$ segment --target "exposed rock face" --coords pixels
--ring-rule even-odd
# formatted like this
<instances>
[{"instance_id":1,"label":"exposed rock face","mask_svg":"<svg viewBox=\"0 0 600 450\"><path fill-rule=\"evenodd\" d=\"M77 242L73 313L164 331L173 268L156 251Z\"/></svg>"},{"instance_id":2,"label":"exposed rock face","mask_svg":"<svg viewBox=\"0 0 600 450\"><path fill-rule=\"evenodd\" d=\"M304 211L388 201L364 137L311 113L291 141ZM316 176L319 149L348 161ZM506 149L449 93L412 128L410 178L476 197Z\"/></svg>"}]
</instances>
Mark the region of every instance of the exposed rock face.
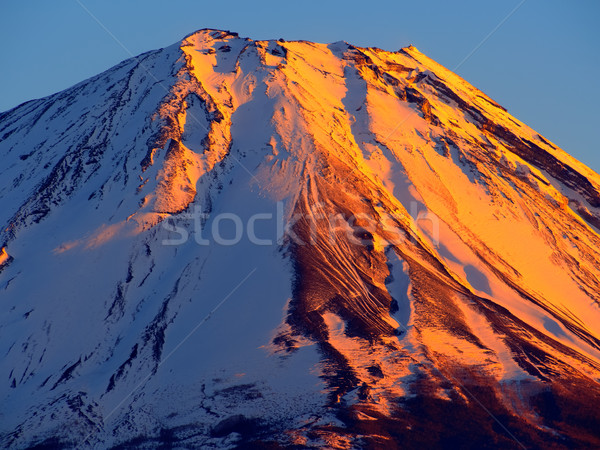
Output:
<instances>
[{"instance_id":1,"label":"exposed rock face","mask_svg":"<svg viewBox=\"0 0 600 450\"><path fill-rule=\"evenodd\" d=\"M9 263L11 258L8 254L5 247L2 247L0 250L0 269Z\"/></svg>"},{"instance_id":2,"label":"exposed rock face","mask_svg":"<svg viewBox=\"0 0 600 450\"><path fill-rule=\"evenodd\" d=\"M337 43L255 41L219 30L201 30L169 48L146 53L54 96L29 102L0 115L0 217L1 385L0 444L17 448L37 445L71 447L234 447L239 445L385 448L423 446L503 447L600 446L600 355L600 177L511 116L494 101L412 47L394 53Z\"/></svg>"}]
</instances>

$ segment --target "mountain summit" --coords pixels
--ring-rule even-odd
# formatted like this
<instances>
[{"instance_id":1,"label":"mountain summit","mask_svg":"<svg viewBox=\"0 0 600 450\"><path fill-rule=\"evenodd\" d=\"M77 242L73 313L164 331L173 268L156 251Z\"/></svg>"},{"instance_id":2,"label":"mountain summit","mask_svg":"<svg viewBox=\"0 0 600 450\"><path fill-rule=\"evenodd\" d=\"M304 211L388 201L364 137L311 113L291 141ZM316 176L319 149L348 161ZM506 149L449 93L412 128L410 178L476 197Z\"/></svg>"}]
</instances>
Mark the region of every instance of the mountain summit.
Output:
<instances>
[{"instance_id":1,"label":"mountain summit","mask_svg":"<svg viewBox=\"0 0 600 450\"><path fill-rule=\"evenodd\" d=\"M253 446L257 448L589 447L600 446L600 177L515 118L490 98L412 47L392 52L346 44L250 40L222 30L200 30L169 48L145 53L58 94L25 103L0 115L0 355L0 445L17 448L128 448Z\"/></svg>"}]
</instances>

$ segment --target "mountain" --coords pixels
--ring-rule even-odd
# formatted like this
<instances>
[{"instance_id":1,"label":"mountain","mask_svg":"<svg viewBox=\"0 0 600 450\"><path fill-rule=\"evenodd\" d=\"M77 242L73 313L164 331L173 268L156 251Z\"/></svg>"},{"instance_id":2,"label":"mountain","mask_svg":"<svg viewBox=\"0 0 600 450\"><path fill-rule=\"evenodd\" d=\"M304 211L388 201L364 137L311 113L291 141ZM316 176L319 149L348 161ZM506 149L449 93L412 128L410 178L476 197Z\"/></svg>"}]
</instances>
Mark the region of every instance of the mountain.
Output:
<instances>
[{"instance_id":1,"label":"mountain","mask_svg":"<svg viewBox=\"0 0 600 450\"><path fill-rule=\"evenodd\" d=\"M201 30L168 48L145 53L58 94L25 103L0 115L0 431L0 445L11 448L312 448L483 448L600 447L600 177L515 118L490 98L411 46L394 52L339 43L256 41L220 30Z\"/></svg>"}]
</instances>

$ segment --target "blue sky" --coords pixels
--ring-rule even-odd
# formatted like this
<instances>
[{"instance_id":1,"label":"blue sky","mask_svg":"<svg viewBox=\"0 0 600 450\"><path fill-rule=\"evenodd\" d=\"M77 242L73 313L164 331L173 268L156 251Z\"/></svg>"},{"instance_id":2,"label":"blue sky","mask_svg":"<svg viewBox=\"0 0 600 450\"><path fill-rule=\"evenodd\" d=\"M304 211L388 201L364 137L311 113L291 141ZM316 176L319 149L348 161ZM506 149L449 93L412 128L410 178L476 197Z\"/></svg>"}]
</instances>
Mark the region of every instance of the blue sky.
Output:
<instances>
[{"instance_id":1,"label":"blue sky","mask_svg":"<svg viewBox=\"0 0 600 450\"><path fill-rule=\"evenodd\" d=\"M507 108L509 112L600 173L600 145L596 137L600 122L600 86L598 79L600 68L600 0L526 0L512 16L460 67L456 67L521 1L457 1L363 1L305 0L301 2L171 0L167 2L152 0L79 0L134 54L169 45L195 30L206 27L228 29L255 39L285 38L329 42L344 40L360 46L375 46L388 50L395 50L411 44L440 63L453 70ZM76 0L38 1L24 2L0 2L0 112L24 101L57 92L106 69L131 56L92 19Z\"/></svg>"}]
</instances>

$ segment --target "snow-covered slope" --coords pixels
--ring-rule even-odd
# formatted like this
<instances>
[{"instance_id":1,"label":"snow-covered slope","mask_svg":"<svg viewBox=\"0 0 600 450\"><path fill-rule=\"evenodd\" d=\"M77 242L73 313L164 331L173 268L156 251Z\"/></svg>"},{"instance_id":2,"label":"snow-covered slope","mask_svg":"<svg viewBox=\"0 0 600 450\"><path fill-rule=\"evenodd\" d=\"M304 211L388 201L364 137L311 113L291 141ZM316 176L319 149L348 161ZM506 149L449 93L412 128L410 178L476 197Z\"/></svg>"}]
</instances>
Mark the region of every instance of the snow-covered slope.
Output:
<instances>
[{"instance_id":1,"label":"snow-covered slope","mask_svg":"<svg viewBox=\"0 0 600 450\"><path fill-rule=\"evenodd\" d=\"M187 447L233 447L242 444L341 448L441 445L528 447L600 445L600 307L600 177L519 121L477 89L411 47L393 53L338 43L255 41L217 30L200 30L174 46L137 57L59 94L24 104L0 115L0 355L0 443L5 446L154 448L163 445Z\"/></svg>"}]
</instances>

